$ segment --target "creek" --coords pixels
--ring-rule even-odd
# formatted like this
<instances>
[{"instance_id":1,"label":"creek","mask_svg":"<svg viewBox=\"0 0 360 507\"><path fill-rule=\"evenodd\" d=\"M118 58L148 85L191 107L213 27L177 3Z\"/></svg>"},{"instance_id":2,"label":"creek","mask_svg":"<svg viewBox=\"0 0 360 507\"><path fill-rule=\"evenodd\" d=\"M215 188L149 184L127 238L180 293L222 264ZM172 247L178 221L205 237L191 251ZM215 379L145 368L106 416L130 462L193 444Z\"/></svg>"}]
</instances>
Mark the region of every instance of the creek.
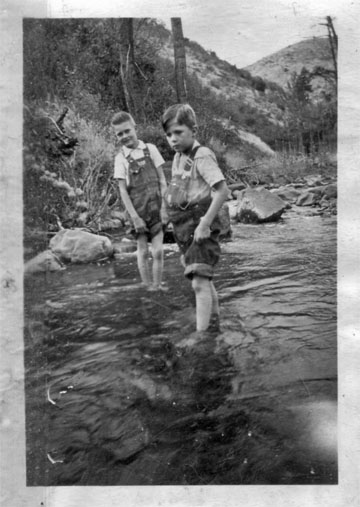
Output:
<instances>
[{"instance_id":1,"label":"creek","mask_svg":"<svg viewBox=\"0 0 360 507\"><path fill-rule=\"evenodd\" d=\"M200 340L195 335L195 303L189 282L184 278L175 245L165 245L164 279L168 292L152 293L140 286L135 254L125 254L116 260L90 265L70 265L63 271L30 277L25 280L25 360L27 451L27 479L30 486L100 485L337 484L337 332L336 309L336 218L313 216L290 210L279 223L256 225L234 224L232 240L221 244L223 253L214 278L221 306L221 330Z\"/></svg>"}]
</instances>

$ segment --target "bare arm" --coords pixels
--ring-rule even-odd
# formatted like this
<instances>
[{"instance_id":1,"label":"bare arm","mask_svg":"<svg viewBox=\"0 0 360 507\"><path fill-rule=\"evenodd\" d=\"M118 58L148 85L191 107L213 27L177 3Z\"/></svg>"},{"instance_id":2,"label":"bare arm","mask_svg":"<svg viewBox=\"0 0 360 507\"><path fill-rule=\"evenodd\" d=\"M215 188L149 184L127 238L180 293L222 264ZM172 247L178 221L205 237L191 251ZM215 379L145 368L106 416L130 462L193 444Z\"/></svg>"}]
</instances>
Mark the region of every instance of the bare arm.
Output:
<instances>
[{"instance_id":1,"label":"bare arm","mask_svg":"<svg viewBox=\"0 0 360 507\"><path fill-rule=\"evenodd\" d=\"M167 187L165 176L163 171L163 167L162 165L156 168L158 174L160 185L161 197L163 198L165 194Z\"/></svg>"},{"instance_id":2,"label":"bare arm","mask_svg":"<svg viewBox=\"0 0 360 507\"><path fill-rule=\"evenodd\" d=\"M205 215L201 218L200 223L196 229L194 234L194 238L197 242L210 236L211 232L210 229L211 223L212 223L221 207L226 200L228 195L228 188L225 181L223 180L214 185L215 192L211 204L208 209Z\"/></svg>"},{"instance_id":3,"label":"bare arm","mask_svg":"<svg viewBox=\"0 0 360 507\"><path fill-rule=\"evenodd\" d=\"M158 167L156 167L159 179L161 196L162 201L160 213L161 217L161 220L164 225L167 225L169 221L168 215L167 215L165 203L164 199L165 193L167 189L167 185L165 177L163 170L163 166L162 165Z\"/></svg>"}]
</instances>

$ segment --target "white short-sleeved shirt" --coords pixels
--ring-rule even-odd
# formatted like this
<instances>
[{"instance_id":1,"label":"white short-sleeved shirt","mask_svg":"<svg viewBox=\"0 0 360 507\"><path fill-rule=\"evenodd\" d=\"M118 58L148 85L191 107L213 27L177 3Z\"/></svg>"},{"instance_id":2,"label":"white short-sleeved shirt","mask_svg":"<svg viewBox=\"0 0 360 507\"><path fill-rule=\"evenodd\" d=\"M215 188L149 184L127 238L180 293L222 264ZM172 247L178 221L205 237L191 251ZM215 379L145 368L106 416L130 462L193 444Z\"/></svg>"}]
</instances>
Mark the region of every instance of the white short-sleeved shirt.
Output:
<instances>
[{"instance_id":1,"label":"white short-sleeved shirt","mask_svg":"<svg viewBox=\"0 0 360 507\"><path fill-rule=\"evenodd\" d=\"M125 179L128 186L129 182L129 177L128 172L129 164L126 158L130 155L135 160L140 159L144 157L144 150L147 145L152 160L156 168L164 164L164 160L155 145L148 143L145 145L144 141L139 140L139 143L137 147L133 149L130 149L125 146L122 147L120 152L116 155L115 159L114 172L114 178L119 179Z\"/></svg>"},{"instance_id":2,"label":"white short-sleeved shirt","mask_svg":"<svg viewBox=\"0 0 360 507\"><path fill-rule=\"evenodd\" d=\"M215 154L207 147L201 146L196 152L190 174L191 182L188 198L189 198L189 202L196 202L209 195L212 187L217 183L226 179L223 174L217 163ZM183 175L186 163L189 157L187 155L180 153L176 153L173 161L172 170L172 175ZM200 145L198 141L195 141L193 145L192 149Z\"/></svg>"}]
</instances>

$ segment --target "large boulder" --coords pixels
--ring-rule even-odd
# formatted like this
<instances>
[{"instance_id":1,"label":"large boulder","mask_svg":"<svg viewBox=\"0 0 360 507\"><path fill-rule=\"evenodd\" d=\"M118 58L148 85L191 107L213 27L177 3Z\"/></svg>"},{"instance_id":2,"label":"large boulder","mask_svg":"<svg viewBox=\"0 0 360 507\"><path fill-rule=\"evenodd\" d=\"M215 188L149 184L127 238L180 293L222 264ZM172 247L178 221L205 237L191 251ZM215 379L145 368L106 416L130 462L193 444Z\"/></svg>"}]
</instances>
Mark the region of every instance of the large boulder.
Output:
<instances>
[{"instance_id":1,"label":"large boulder","mask_svg":"<svg viewBox=\"0 0 360 507\"><path fill-rule=\"evenodd\" d=\"M59 256L61 260L76 263L87 263L96 261L113 255L113 246L109 238L84 231L80 229L69 230L63 229L54 236L50 242L50 247L52 252Z\"/></svg>"},{"instance_id":2,"label":"large boulder","mask_svg":"<svg viewBox=\"0 0 360 507\"><path fill-rule=\"evenodd\" d=\"M37 255L37 256L32 259L26 262L24 268L25 274L31 274L49 272L59 271L65 269L59 258L51 250L47 250Z\"/></svg>"},{"instance_id":3,"label":"large boulder","mask_svg":"<svg viewBox=\"0 0 360 507\"><path fill-rule=\"evenodd\" d=\"M237 210L236 218L239 222L248 223L257 223L275 221L279 219L286 208L287 204L282 199L263 188L259 189L246 189L243 194L242 198L239 203Z\"/></svg>"},{"instance_id":4,"label":"large boulder","mask_svg":"<svg viewBox=\"0 0 360 507\"><path fill-rule=\"evenodd\" d=\"M303 180L304 179L308 187L313 187L321 185L322 181L322 176L320 175L307 175L309 176L304 176Z\"/></svg>"}]
</instances>

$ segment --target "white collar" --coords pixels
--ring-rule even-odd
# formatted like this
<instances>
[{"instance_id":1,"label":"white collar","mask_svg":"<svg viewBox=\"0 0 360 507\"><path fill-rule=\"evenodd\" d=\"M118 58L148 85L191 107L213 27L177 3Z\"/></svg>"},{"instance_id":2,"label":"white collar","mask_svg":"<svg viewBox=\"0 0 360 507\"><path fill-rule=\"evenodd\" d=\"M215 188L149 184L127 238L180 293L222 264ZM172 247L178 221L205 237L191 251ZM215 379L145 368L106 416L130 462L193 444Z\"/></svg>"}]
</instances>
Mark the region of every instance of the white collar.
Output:
<instances>
[{"instance_id":1,"label":"white collar","mask_svg":"<svg viewBox=\"0 0 360 507\"><path fill-rule=\"evenodd\" d=\"M141 140L140 139L136 148L129 148L125 146L122 146L122 150L125 157L126 159L130 154L130 153L136 150L144 150L146 147L145 143Z\"/></svg>"}]
</instances>

